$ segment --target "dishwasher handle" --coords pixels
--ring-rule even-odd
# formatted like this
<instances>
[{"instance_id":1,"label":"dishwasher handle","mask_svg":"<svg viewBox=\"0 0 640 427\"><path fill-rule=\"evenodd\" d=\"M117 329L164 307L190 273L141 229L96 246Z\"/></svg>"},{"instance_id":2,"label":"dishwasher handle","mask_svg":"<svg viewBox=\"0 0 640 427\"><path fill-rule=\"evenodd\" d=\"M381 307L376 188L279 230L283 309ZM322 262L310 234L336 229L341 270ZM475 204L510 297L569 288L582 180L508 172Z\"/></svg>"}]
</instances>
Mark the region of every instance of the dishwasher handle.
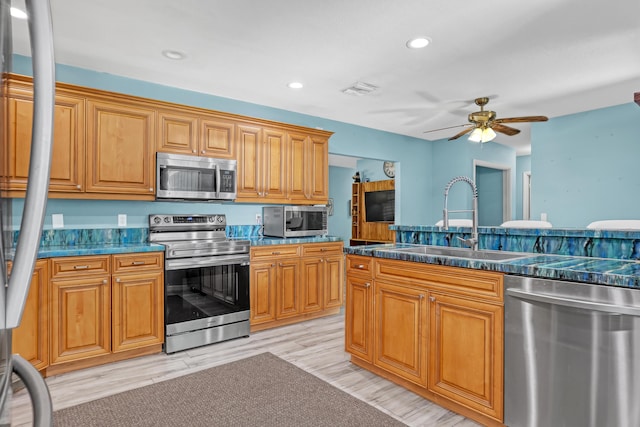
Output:
<instances>
[{"instance_id":1,"label":"dishwasher handle","mask_svg":"<svg viewBox=\"0 0 640 427\"><path fill-rule=\"evenodd\" d=\"M507 289L506 292L510 296L524 300L528 300L586 310L604 312L616 315L628 315L640 317L640 307L636 307L622 306L613 304L593 302L579 299L568 298L529 292L516 289Z\"/></svg>"}]
</instances>

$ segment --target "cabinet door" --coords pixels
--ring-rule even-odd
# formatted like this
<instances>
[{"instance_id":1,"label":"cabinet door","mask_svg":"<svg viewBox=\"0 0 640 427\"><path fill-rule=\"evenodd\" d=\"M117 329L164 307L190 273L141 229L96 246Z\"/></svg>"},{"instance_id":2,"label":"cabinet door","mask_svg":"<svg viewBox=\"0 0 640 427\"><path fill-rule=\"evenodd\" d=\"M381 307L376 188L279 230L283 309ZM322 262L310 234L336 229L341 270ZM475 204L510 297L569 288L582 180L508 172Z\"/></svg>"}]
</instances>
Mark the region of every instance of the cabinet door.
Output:
<instances>
[{"instance_id":1,"label":"cabinet door","mask_svg":"<svg viewBox=\"0 0 640 427\"><path fill-rule=\"evenodd\" d=\"M263 177L265 197L272 200L284 200L286 197L286 136L285 132L275 129L263 128L262 133L263 142L261 146L261 154L263 165L264 176Z\"/></svg>"},{"instance_id":2,"label":"cabinet door","mask_svg":"<svg viewBox=\"0 0 640 427\"><path fill-rule=\"evenodd\" d=\"M204 156L231 159L235 159L235 122L230 120L214 117L201 117L200 121L201 135L200 134L199 155Z\"/></svg>"},{"instance_id":3,"label":"cabinet door","mask_svg":"<svg viewBox=\"0 0 640 427\"><path fill-rule=\"evenodd\" d=\"M264 262L251 262L250 267L251 276L250 285L250 321L251 325L255 325L272 321L276 319L276 265L275 261L268 261Z\"/></svg>"},{"instance_id":4,"label":"cabinet door","mask_svg":"<svg viewBox=\"0 0 640 427\"><path fill-rule=\"evenodd\" d=\"M372 287L370 278L348 274L346 278L346 283L347 303L345 309L345 350L355 356L369 362L373 362L373 329L372 318L373 310Z\"/></svg>"},{"instance_id":5,"label":"cabinet door","mask_svg":"<svg viewBox=\"0 0 640 427\"><path fill-rule=\"evenodd\" d=\"M342 306L344 289L343 287L344 267L344 259L342 255L337 255L324 258L324 309Z\"/></svg>"},{"instance_id":6,"label":"cabinet door","mask_svg":"<svg viewBox=\"0 0 640 427\"><path fill-rule=\"evenodd\" d=\"M277 291L276 314L276 319L281 319L298 315L300 312L300 265L299 260L277 260Z\"/></svg>"},{"instance_id":7,"label":"cabinet door","mask_svg":"<svg viewBox=\"0 0 640 427\"><path fill-rule=\"evenodd\" d=\"M46 368L48 364L49 321L48 316L48 263L46 259L42 259L36 261L28 295L21 321L20 326L13 330L12 339L12 345L13 353L18 354L30 362L36 369L40 370Z\"/></svg>"},{"instance_id":8,"label":"cabinet door","mask_svg":"<svg viewBox=\"0 0 640 427\"><path fill-rule=\"evenodd\" d=\"M323 138L312 136L308 142L308 172L307 177L308 183L307 185L309 197L314 203L326 203L328 199L328 142L327 138Z\"/></svg>"},{"instance_id":9,"label":"cabinet door","mask_svg":"<svg viewBox=\"0 0 640 427\"><path fill-rule=\"evenodd\" d=\"M85 109L84 99L67 94L63 91L58 91L55 98L54 117L54 127L51 170L49 191L58 192L83 192L84 166L84 153L85 145L84 134ZM8 102L9 118L8 158L9 190L25 191L29 170L33 112L32 90L25 90L14 91Z\"/></svg>"},{"instance_id":10,"label":"cabinet door","mask_svg":"<svg viewBox=\"0 0 640 427\"><path fill-rule=\"evenodd\" d=\"M479 412L501 420L503 412L503 306L474 301L432 292L430 296L430 349L429 390L458 402Z\"/></svg>"},{"instance_id":11,"label":"cabinet door","mask_svg":"<svg viewBox=\"0 0 640 427\"><path fill-rule=\"evenodd\" d=\"M117 352L162 343L164 339L164 309L163 270L114 275L112 279L112 351Z\"/></svg>"},{"instance_id":12,"label":"cabinet door","mask_svg":"<svg viewBox=\"0 0 640 427\"><path fill-rule=\"evenodd\" d=\"M89 100L87 105L88 109L87 120L88 135L87 154L87 192L116 194L130 198L154 200L154 178L155 172L154 163L154 110L148 109L134 105L126 105L124 101L117 103L95 100Z\"/></svg>"},{"instance_id":13,"label":"cabinet door","mask_svg":"<svg viewBox=\"0 0 640 427\"><path fill-rule=\"evenodd\" d=\"M158 113L158 138L157 151L189 155L196 155L198 151L198 118L194 115L190 115L179 112L161 110Z\"/></svg>"},{"instance_id":14,"label":"cabinet door","mask_svg":"<svg viewBox=\"0 0 640 427\"><path fill-rule=\"evenodd\" d=\"M303 134L289 133L288 138L288 148L289 152L288 163L288 185L287 192L289 199L299 202L308 200L310 197L308 186L308 178L309 174L308 165L308 136Z\"/></svg>"},{"instance_id":15,"label":"cabinet door","mask_svg":"<svg viewBox=\"0 0 640 427\"><path fill-rule=\"evenodd\" d=\"M325 263L323 258L314 257L302 258L301 299L302 299L301 310L303 313L307 313L319 311L323 309L323 284Z\"/></svg>"},{"instance_id":16,"label":"cabinet door","mask_svg":"<svg viewBox=\"0 0 640 427\"><path fill-rule=\"evenodd\" d=\"M374 347L375 355L373 363L410 381L423 386L427 386L427 304L426 291L379 281L375 281L375 331L376 341Z\"/></svg>"},{"instance_id":17,"label":"cabinet door","mask_svg":"<svg viewBox=\"0 0 640 427\"><path fill-rule=\"evenodd\" d=\"M247 199L251 201L258 198L262 197L263 189L263 184L262 180L263 168L262 164L260 163L259 148L261 141L261 128L256 126L242 125L238 125L238 130L237 147L238 151L237 156L237 170L238 174L237 199Z\"/></svg>"},{"instance_id":18,"label":"cabinet door","mask_svg":"<svg viewBox=\"0 0 640 427\"><path fill-rule=\"evenodd\" d=\"M108 275L65 280L51 280L51 287L50 324L51 330L51 365L110 353L111 347L111 296L110 277Z\"/></svg>"}]
</instances>

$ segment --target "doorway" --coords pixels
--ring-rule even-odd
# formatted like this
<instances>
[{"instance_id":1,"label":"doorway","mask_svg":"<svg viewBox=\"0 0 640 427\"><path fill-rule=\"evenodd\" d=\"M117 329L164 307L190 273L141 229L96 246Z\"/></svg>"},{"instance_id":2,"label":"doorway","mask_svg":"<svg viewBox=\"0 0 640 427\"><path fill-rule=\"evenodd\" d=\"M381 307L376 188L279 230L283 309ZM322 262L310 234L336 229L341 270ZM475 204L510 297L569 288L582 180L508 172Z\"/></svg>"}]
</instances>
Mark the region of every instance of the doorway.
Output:
<instances>
[{"instance_id":1,"label":"doorway","mask_svg":"<svg viewBox=\"0 0 640 427\"><path fill-rule=\"evenodd\" d=\"M478 225L492 227L499 226L504 222L511 219L511 169L509 166L474 160L474 180L478 189Z\"/></svg>"}]
</instances>

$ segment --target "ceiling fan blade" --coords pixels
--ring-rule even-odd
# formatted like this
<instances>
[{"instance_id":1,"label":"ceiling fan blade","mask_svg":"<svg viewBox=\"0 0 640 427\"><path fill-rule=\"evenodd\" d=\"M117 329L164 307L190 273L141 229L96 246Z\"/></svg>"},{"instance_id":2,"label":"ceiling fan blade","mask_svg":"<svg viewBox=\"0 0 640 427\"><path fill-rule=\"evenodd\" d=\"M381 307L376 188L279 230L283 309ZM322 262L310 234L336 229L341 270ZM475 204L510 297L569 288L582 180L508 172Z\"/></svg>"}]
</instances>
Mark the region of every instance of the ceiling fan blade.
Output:
<instances>
[{"instance_id":1,"label":"ceiling fan blade","mask_svg":"<svg viewBox=\"0 0 640 427\"><path fill-rule=\"evenodd\" d=\"M532 122L543 122L548 120L548 117L544 116L522 116L524 117L501 118L494 120L493 123L511 123Z\"/></svg>"},{"instance_id":2,"label":"ceiling fan blade","mask_svg":"<svg viewBox=\"0 0 640 427\"><path fill-rule=\"evenodd\" d=\"M508 135L508 136L512 136L517 134L520 133L520 130L512 127L493 122L490 126L494 131L502 133Z\"/></svg>"},{"instance_id":3,"label":"ceiling fan blade","mask_svg":"<svg viewBox=\"0 0 640 427\"><path fill-rule=\"evenodd\" d=\"M422 133L427 133L439 131L444 130L461 127L463 126L467 126L470 124L460 124L462 125L458 125L447 127L436 129L425 131Z\"/></svg>"},{"instance_id":4,"label":"ceiling fan blade","mask_svg":"<svg viewBox=\"0 0 640 427\"><path fill-rule=\"evenodd\" d=\"M447 140L450 141L457 139L466 134L470 132L474 129L475 129L475 126L472 126L460 132Z\"/></svg>"}]
</instances>

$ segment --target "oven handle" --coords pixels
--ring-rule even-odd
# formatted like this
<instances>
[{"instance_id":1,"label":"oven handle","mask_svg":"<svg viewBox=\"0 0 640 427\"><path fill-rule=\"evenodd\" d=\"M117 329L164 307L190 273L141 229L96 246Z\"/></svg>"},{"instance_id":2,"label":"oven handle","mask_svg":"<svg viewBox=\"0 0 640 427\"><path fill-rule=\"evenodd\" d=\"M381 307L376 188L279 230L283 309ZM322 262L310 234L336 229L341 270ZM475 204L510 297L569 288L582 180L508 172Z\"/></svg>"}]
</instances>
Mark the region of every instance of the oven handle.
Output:
<instances>
[{"instance_id":1,"label":"oven handle","mask_svg":"<svg viewBox=\"0 0 640 427\"><path fill-rule=\"evenodd\" d=\"M198 257L174 259L167 259L165 262L165 270L176 270L187 269L197 267L206 267L226 265L249 265L250 258L248 254L243 254L241 255L225 255L205 257Z\"/></svg>"}]
</instances>

